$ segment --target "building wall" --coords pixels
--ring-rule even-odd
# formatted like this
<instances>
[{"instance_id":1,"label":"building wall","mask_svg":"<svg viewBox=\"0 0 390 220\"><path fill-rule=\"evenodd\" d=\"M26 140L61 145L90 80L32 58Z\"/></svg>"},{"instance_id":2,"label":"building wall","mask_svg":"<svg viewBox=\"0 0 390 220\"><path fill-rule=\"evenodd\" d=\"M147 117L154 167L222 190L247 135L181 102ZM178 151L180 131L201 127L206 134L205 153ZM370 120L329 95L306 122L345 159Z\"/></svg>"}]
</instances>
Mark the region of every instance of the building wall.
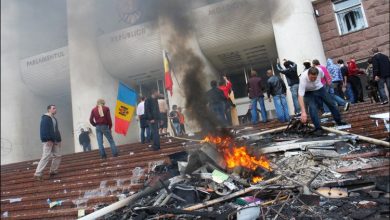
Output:
<instances>
[{"instance_id":1,"label":"building wall","mask_svg":"<svg viewBox=\"0 0 390 220\"><path fill-rule=\"evenodd\" d=\"M319 17L317 17L317 22L320 32L326 56L335 59L343 59L345 60L353 57L357 60L365 61L370 55L370 49L375 46L379 48L379 50L385 54L389 55L389 0L362 0L363 9L365 14L368 26L367 28L354 32L343 35L339 35L335 14L333 10L333 3L329 0L322 1L317 1L313 3L315 8L319 13Z\"/></svg>"},{"instance_id":2,"label":"building wall","mask_svg":"<svg viewBox=\"0 0 390 220\"><path fill-rule=\"evenodd\" d=\"M2 28L1 35L1 131L1 164L7 164L26 160L39 159L42 153L42 147L39 135L40 118L46 111L47 104L56 104L58 109L57 116L59 124L59 129L63 138L61 153L64 154L73 152L72 122L68 118L72 118L70 99L51 97L49 93L47 97L43 97L36 94L30 90L23 81L20 69L20 62L21 56L19 50L21 37L18 33L17 28L17 20L20 10L14 1L1 1L1 24Z\"/></svg>"}]
</instances>

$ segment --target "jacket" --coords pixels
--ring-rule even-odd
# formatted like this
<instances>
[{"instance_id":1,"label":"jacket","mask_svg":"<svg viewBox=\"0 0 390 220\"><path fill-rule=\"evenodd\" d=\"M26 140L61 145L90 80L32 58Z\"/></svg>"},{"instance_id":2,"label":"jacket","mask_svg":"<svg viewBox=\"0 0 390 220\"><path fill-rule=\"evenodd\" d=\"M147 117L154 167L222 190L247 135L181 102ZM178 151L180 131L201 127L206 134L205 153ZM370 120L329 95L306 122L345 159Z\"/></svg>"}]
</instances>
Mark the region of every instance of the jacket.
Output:
<instances>
[{"instance_id":1,"label":"jacket","mask_svg":"<svg viewBox=\"0 0 390 220\"><path fill-rule=\"evenodd\" d=\"M160 120L160 112L157 98L148 97L145 101L145 113L144 113L146 120Z\"/></svg>"},{"instance_id":2,"label":"jacket","mask_svg":"<svg viewBox=\"0 0 390 220\"><path fill-rule=\"evenodd\" d=\"M261 81L263 80L260 77L256 76L253 77L251 77L248 81L247 88L249 96L250 99L260 97L264 97Z\"/></svg>"},{"instance_id":3,"label":"jacket","mask_svg":"<svg viewBox=\"0 0 390 220\"><path fill-rule=\"evenodd\" d=\"M61 142L61 137L60 133L58 129L58 124L57 120L54 116L52 117L46 114L41 117L40 130L40 137L42 142L46 142L50 141L55 142ZM52 119L53 119L56 121L55 126L55 128L54 128Z\"/></svg>"},{"instance_id":4,"label":"jacket","mask_svg":"<svg viewBox=\"0 0 390 220\"><path fill-rule=\"evenodd\" d=\"M332 82L336 82L344 80L343 79L340 68L339 66L333 63L332 59L328 58L326 67L328 70L332 78Z\"/></svg>"},{"instance_id":5,"label":"jacket","mask_svg":"<svg viewBox=\"0 0 390 220\"><path fill-rule=\"evenodd\" d=\"M381 53L377 53L372 57L373 71L374 77L377 76L381 78L385 78L390 76L390 64L389 57Z\"/></svg>"},{"instance_id":6,"label":"jacket","mask_svg":"<svg viewBox=\"0 0 390 220\"><path fill-rule=\"evenodd\" d=\"M289 65L289 67L285 69L282 69L282 68L278 62L276 66L278 70L278 71L286 76L287 80L289 86L292 86L296 84L299 84L299 77L297 71L297 66L294 62L290 61L287 62L289 62L293 65Z\"/></svg>"},{"instance_id":7,"label":"jacket","mask_svg":"<svg viewBox=\"0 0 390 220\"><path fill-rule=\"evenodd\" d=\"M271 76L267 81L268 88L267 86L267 93L269 99L271 94L273 96L285 94L286 92L286 87L284 81L280 78L274 75L275 76Z\"/></svg>"},{"instance_id":8,"label":"jacket","mask_svg":"<svg viewBox=\"0 0 390 220\"><path fill-rule=\"evenodd\" d=\"M100 117L98 110L98 106L96 106L96 107L92 109L90 117L90 122L93 126L100 125L108 125L109 129L113 128L112 127L112 122L109 108L105 106L102 106L104 115L104 117Z\"/></svg>"},{"instance_id":9,"label":"jacket","mask_svg":"<svg viewBox=\"0 0 390 220\"><path fill-rule=\"evenodd\" d=\"M208 104L214 105L215 104L222 104L226 101L226 97L224 96L223 91L216 87L211 89L206 93L206 95Z\"/></svg>"}]
</instances>

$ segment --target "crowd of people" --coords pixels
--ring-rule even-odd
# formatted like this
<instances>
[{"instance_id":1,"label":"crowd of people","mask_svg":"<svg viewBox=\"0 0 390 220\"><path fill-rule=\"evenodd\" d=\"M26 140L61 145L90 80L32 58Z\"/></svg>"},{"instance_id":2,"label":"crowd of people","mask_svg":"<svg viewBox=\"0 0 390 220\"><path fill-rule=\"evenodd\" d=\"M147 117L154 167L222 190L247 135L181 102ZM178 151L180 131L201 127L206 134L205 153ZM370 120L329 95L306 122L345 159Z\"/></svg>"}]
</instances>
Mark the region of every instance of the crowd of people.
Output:
<instances>
[{"instance_id":1,"label":"crowd of people","mask_svg":"<svg viewBox=\"0 0 390 220\"><path fill-rule=\"evenodd\" d=\"M315 59L311 61L307 60L303 61L304 71L299 75L297 71L297 63L284 59L282 64L277 60L276 69L285 76L292 96L295 116L300 117L301 122L306 123L308 118L308 113L315 128L313 132L318 133L322 132L319 116L319 111L326 115L332 115L337 126L347 124L342 119L338 107L342 107L347 112L350 105L359 102L364 102L363 87L359 75L366 74L368 95L372 102L387 104L388 100L385 89L390 90L390 64L389 57L379 52L378 48L372 48L372 56L367 60L368 66L365 71L359 69L354 59L350 59L346 64L341 58L335 64L331 58L327 59L326 66L320 64L319 60ZM168 112L168 106L162 95L155 89L148 98L141 97L136 111L141 129L140 135L141 143L150 143L149 147L157 152L160 148L160 135L167 134L168 121L172 124L174 135L185 135L185 120L181 107L172 104L172 111ZM267 70L266 74L268 78L264 85L261 77L257 75L256 71L252 70L247 85L247 90L250 101L248 116L252 124L258 123L260 116L263 123L267 122L267 113L264 102L265 93L269 102L274 102L277 118L280 122L288 122L290 118L286 97L287 88L283 80L271 70ZM43 148L43 153L35 172L34 178L41 181L43 171L50 159L52 159L49 175L53 176L57 174L61 159L60 151L61 137L58 127L58 122L55 116L57 110L55 105L49 105L45 114L41 117L40 130L40 137ZM207 91L207 104L209 109L222 126L232 125L232 109L236 106L231 99L232 89L232 83L224 75L218 84L216 80L210 82L211 89ZM98 99L96 105L91 112L89 122L95 129L100 156L103 160L107 158L103 143L103 135L107 139L110 145L112 156L116 158L119 154L111 133L112 125L110 110L103 99ZM81 129L79 141L85 151L91 151L90 137L91 129Z\"/></svg>"}]
</instances>

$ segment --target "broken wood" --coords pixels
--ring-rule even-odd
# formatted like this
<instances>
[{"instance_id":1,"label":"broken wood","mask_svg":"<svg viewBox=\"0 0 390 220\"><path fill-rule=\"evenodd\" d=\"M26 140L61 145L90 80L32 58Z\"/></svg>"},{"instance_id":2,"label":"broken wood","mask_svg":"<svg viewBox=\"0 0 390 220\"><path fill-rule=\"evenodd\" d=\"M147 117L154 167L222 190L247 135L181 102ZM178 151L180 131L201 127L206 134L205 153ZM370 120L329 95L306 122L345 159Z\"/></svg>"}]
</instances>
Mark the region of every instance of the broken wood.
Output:
<instances>
[{"instance_id":1,"label":"broken wood","mask_svg":"<svg viewBox=\"0 0 390 220\"><path fill-rule=\"evenodd\" d=\"M364 158L371 157L382 156L387 155L385 154L389 151L381 150L373 150L375 151L367 152L363 153L353 154L346 155L341 157L342 160L349 160L359 158Z\"/></svg>"},{"instance_id":2,"label":"broken wood","mask_svg":"<svg viewBox=\"0 0 390 220\"><path fill-rule=\"evenodd\" d=\"M202 203L191 206L184 209L185 210L190 211L195 210L209 206L226 200L231 199L238 196L245 194L257 189L261 189L265 187L265 185L273 182L280 179L281 177L282 176L279 176L263 181L256 185L253 185L249 187L233 193L219 198Z\"/></svg>"},{"instance_id":3,"label":"broken wood","mask_svg":"<svg viewBox=\"0 0 390 220\"><path fill-rule=\"evenodd\" d=\"M387 167L390 165L390 161L386 160L379 162L372 162L364 164L352 165L347 167L343 167L336 169L336 172L343 173L357 171L368 169L383 167Z\"/></svg>"},{"instance_id":4,"label":"broken wood","mask_svg":"<svg viewBox=\"0 0 390 220\"><path fill-rule=\"evenodd\" d=\"M253 136L258 136L270 133L282 131L286 129L287 128L287 124L286 126L282 126L277 128L264 131L256 133L246 135L242 135L242 136L236 138L245 138Z\"/></svg>"},{"instance_id":5,"label":"broken wood","mask_svg":"<svg viewBox=\"0 0 390 220\"><path fill-rule=\"evenodd\" d=\"M354 134L349 132L341 131L331 128L322 126L322 129L326 130L326 131L342 135L356 135L359 140L365 141L370 143L387 147L390 147L390 143L388 142L376 139L367 137L365 136Z\"/></svg>"},{"instance_id":6,"label":"broken wood","mask_svg":"<svg viewBox=\"0 0 390 220\"><path fill-rule=\"evenodd\" d=\"M386 167L381 167L370 169L359 171L358 170L357 175L362 176L371 176L369 177L378 176L388 176L390 171L390 167L388 166L384 166Z\"/></svg>"},{"instance_id":7,"label":"broken wood","mask_svg":"<svg viewBox=\"0 0 390 220\"><path fill-rule=\"evenodd\" d=\"M271 153L284 151L296 149L305 150L308 148L313 147L323 147L332 145L342 140L319 140L317 141L298 142L282 145L275 145L259 149L259 153L263 153L263 154L267 153Z\"/></svg>"},{"instance_id":8,"label":"broken wood","mask_svg":"<svg viewBox=\"0 0 390 220\"><path fill-rule=\"evenodd\" d=\"M319 157L323 158L325 157L332 158L336 158L340 157L340 153L339 155L336 151L332 150L313 149L308 149L308 150L313 156L314 157Z\"/></svg>"}]
</instances>

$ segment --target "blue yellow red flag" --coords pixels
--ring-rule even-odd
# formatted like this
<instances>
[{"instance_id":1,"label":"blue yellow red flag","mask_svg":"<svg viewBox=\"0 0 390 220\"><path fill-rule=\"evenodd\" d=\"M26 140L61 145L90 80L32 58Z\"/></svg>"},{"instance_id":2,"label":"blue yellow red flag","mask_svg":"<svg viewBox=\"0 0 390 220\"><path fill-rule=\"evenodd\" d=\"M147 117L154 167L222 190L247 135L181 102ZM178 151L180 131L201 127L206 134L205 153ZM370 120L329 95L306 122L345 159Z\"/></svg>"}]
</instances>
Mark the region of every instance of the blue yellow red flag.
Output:
<instances>
[{"instance_id":1,"label":"blue yellow red flag","mask_svg":"<svg viewBox=\"0 0 390 220\"><path fill-rule=\"evenodd\" d=\"M171 96L172 96L173 92L172 93L173 87L173 83L171 75L172 68L171 70L170 64L167 53L164 49L163 51L163 56L164 70L165 88L169 91Z\"/></svg>"},{"instance_id":2,"label":"blue yellow red flag","mask_svg":"<svg viewBox=\"0 0 390 220\"><path fill-rule=\"evenodd\" d=\"M133 118L136 107L137 95L135 91L124 84L120 82L119 85L118 90L118 94L115 111L115 131L116 133L126 135L128 130L128 128L132 119Z\"/></svg>"}]
</instances>

